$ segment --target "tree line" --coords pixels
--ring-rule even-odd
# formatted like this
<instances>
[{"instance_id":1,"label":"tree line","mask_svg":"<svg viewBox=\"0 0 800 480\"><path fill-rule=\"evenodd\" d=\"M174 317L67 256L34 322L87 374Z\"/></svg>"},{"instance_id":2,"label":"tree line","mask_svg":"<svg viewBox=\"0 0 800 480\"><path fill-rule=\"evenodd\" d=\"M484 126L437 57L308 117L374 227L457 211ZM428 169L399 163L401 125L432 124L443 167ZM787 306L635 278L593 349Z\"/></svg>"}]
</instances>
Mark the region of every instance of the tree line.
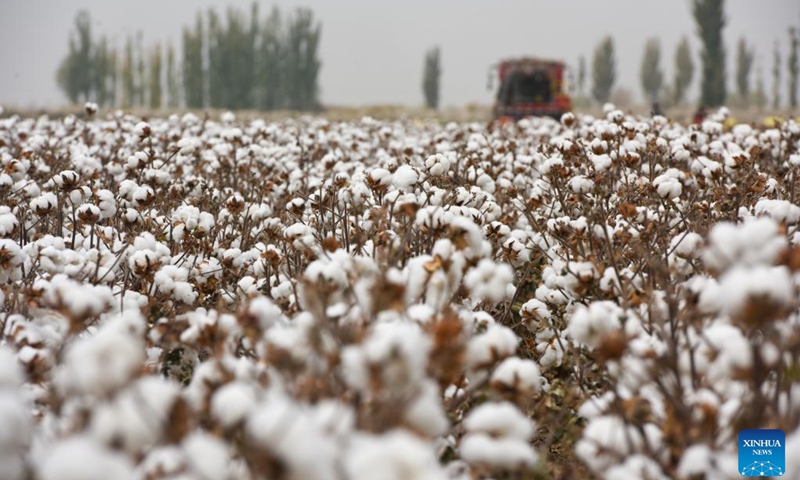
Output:
<instances>
[{"instance_id":1,"label":"tree line","mask_svg":"<svg viewBox=\"0 0 800 480\"><path fill-rule=\"evenodd\" d=\"M298 8L287 16L276 6L264 17L260 16L258 6L254 3L249 12L228 7L224 17L213 9L197 13L193 26L185 26L182 33L182 49L177 54L172 44L155 45L145 49L142 35L128 36L120 54L105 36L93 38L90 14L84 10L78 13L69 40L69 51L57 70L57 84L72 103L93 101L101 107L147 107L155 109L165 107L250 109L273 110L277 109L316 110L320 108L318 79L321 66L319 55L321 26L308 8Z\"/></svg>"},{"instance_id":2,"label":"tree line","mask_svg":"<svg viewBox=\"0 0 800 480\"><path fill-rule=\"evenodd\" d=\"M754 88L752 82L755 63L755 50L744 38L739 38L736 49L734 80L735 94L731 96L727 89L726 57L727 52L721 36L727 20L724 14L724 0L692 0L692 12L701 46L699 54L700 92L699 104L709 107L720 106L727 102L742 107L756 106L760 108L769 104L762 69L758 69ZM660 103L666 106L682 104L686 101L686 93L694 77L696 68L688 39L685 35L677 46L674 56L674 76L670 82L661 67L661 46L658 38L649 38L645 44L640 67L640 85L646 99L652 103ZM610 100L616 77L616 63L613 38L607 35L595 48L593 57L591 97L598 102L604 103ZM788 106L794 110L798 105L798 60L800 37L800 28L790 28L788 32L788 55L786 60L788 100ZM779 43L776 39L773 55L771 105L776 109L782 105L781 93L782 61ZM586 73L586 60L579 58L577 80L579 95L583 96Z\"/></svg>"}]
</instances>

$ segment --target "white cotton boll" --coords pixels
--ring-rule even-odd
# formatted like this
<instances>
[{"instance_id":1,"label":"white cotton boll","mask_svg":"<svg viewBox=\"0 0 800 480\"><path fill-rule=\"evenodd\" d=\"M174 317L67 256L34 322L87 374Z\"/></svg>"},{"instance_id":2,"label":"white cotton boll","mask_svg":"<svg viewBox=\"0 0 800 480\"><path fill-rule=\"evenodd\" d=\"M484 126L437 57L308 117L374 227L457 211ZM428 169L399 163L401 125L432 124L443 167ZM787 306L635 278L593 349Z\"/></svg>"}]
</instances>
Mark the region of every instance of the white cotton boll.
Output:
<instances>
[{"instance_id":1,"label":"white cotton boll","mask_svg":"<svg viewBox=\"0 0 800 480\"><path fill-rule=\"evenodd\" d=\"M768 216L776 220L790 225L794 225L800 221L800 206L795 205L786 200L761 199L756 204L754 210L755 214L761 216Z\"/></svg>"},{"instance_id":2,"label":"white cotton boll","mask_svg":"<svg viewBox=\"0 0 800 480\"><path fill-rule=\"evenodd\" d=\"M589 157L595 170L598 172L605 172L610 168L612 164L612 160L610 156L606 154L597 155L589 152Z\"/></svg>"},{"instance_id":3,"label":"white cotton boll","mask_svg":"<svg viewBox=\"0 0 800 480\"><path fill-rule=\"evenodd\" d=\"M485 173L479 175L475 182L476 186L478 186L481 190L490 194L494 194L496 190L496 184L492 177Z\"/></svg>"},{"instance_id":4,"label":"white cotton boll","mask_svg":"<svg viewBox=\"0 0 800 480\"><path fill-rule=\"evenodd\" d=\"M132 195L132 201L135 206L142 206L146 205L155 198L155 193L153 189L149 186L144 185L136 188Z\"/></svg>"},{"instance_id":5,"label":"white cotton boll","mask_svg":"<svg viewBox=\"0 0 800 480\"><path fill-rule=\"evenodd\" d=\"M424 380L415 399L410 402L404 413L404 419L408 426L430 437L437 437L446 433L449 426L449 422L441 401L442 397L438 386L433 380Z\"/></svg>"},{"instance_id":6,"label":"white cotton boll","mask_svg":"<svg viewBox=\"0 0 800 480\"><path fill-rule=\"evenodd\" d=\"M786 435L785 451L787 452L786 465L786 473L785 471L786 478L800 478L800 455L793 454L789 454L789 452L796 452L800 451L800 428L796 428L793 432Z\"/></svg>"},{"instance_id":7,"label":"white cotton boll","mask_svg":"<svg viewBox=\"0 0 800 480\"><path fill-rule=\"evenodd\" d=\"M395 171L392 177L392 182L397 189L408 191L413 191L413 188L419 179L419 175L414 167L407 165L400 165Z\"/></svg>"},{"instance_id":8,"label":"white cotton boll","mask_svg":"<svg viewBox=\"0 0 800 480\"><path fill-rule=\"evenodd\" d=\"M565 354L564 345L566 341L562 339L550 330L545 330L536 334L536 350L540 355L538 362L542 367L549 367L554 365L559 366L563 360Z\"/></svg>"},{"instance_id":9,"label":"white cotton boll","mask_svg":"<svg viewBox=\"0 0 800 480\"><path fill-rule=\"evenodd\" d=\"M583 176L575 176L569 180L568 184L573 193L580 194L584 194L589 193L593 190L595 185L594 181Z\"/></svg>"},{"instance_id":10,"label":"white cotton boll","mask_svg":"<svg viewBox=\"0 0 800 480\"><path fill-rule=\"evenodd\" d=\"M0 344L0 389L8 388L11 389L15 389L23 383L23 374L22 367L13 351L8 347L6 345Z\"/></svg>"},{"instance_id":11,"label":"white cotton boll","mask_svg":"<svg viewBox=\"0 0 800 480\"><path fill-rule=\"evenodd\" d=\"M179 387L175 384L156 377L144 377L121 392L112 401L98 405L92 415L90 430L92 437L107 445L115 444L132 454L138 453L160 440L163 426L167 424L171 410L179 394Z\"/></svg>"},{"instance_id":12,"label":"white cotton boll","mask_svg":"<svg viewBox=\"0 0 800 480\"><path fill-rule=\"evenodd\" d=\"M155 267L160 266L161 262L160 258L156 253L149 249L143 249L132 253L128 259L129 266L134 276L141 276L140 273L149 272Z\"/></svg>"},{"instance_id":13,"label":"white cotton boll","mask_svg":"<svg viewBox=\"0 0 800 480\"><path fill-rule=\"evenodd\" d=\"M509 438L526 441L531 439L535 431L535 426L532 420L525 416L513 403L505 402L493 402L481 404L470 411L463 423L465 430L471 433L478 432L487 434L495 438Z\"/></svg>"},{"instance_id":14,"label":"white cotton boll","mask_svg":"<svg viewBox=\"0 0 800 480\"><path fill-rule=\"evenodd\" d=\"M315 423L328 435L335 438L340 439L348 438L354 431L356 424L356 420L355 413L352 406L339 400L323 400L316 404L314 409L311 414Z\"/></svg>"},{"instance_id":15,"label":"white cotton boll","mask_svg":"<svg viewBox=\"0 0 800 480\"><path fill-rule=\"evenodd\" d=\"M299 480L337 480L335 463L338 449L334 439L328 436L310 414L292 400L277 395L257 406L251 413L246 424L246 433L258 445L268 449L282 461L287 470L287 478Z\"/></svg>"},{"instance_id":16,"label":"white cotton boll","mask_svg":"<svg viewBox=\"0 0 800 480\"><path fill-rule=\"evenodd\" d=\"M54 210L58 203L56 195L52 192L46 192L30 201L30 205L33 211L38 215L44 215Z\"/></svg>"},{"instance_id":17,"label":"white cotton boll","mask_svg":"<svg viewBox=\"0 0 800 480\"><path fill-rule=\"evenodd\" d=\"M226 125L230 125L231 124L235 121L236 117L235 113L231 111L225 111L220 117L221 122Z\"/></svg>"},{"instance_id":18,"label":"white cotton boll","mask_svg":"<svg viewBox=\"0 0 800 480\"><path fill-rule=\"evenodd\" d=\"M144 168L147 164L148 159L148 155L143 151L139 151L134 154L129 156L126 162L126 168L131 170Z\"/></svg>"},{"instance_id":19,"label":"white cotton boll","mask_svg":"<svg viewBox=\"0 0 800 480\"><path fill-rule=\"evenodd\" d=\"M212 386L223 384L225 379L219 362L212 362L211 361L198 363L194 368L190 383L184 390L184 397L189 403L195 411L201 411L207 406L206 402L211 393ZM188 356L190 361L196 360L197 355Z\"/></svg>"},{"instance_id":20,"label":"white cotton boll","mask_svg":"<svg viewBox=\"0 0 800 480\"><path fill-rule=\"evenodd\" d=\"M315 242L314 235L314 230L310 227L301 223L296 223L284 229L284 237L291 241L293 246L297 249L302 250L307 250L313 246Z\"/></svg>"},{"instance_id":21,"label":"white cotton boll","mask_svg":"<svg viewBox=\"0 0 800 480\"><path fill-rule=\"evenodd\" d=\"M227 445L219 439L203 431L199 430L192 433L184 439L181 445L189 468L196 478L201 478L205 480L229 480L229 467L231 460Z\"/></svg>"},{"instance_id":22,"label":"white cotton boll","mask_svg":"<svg viewBox=\"0 0 800 480\"><path fill-rule=\"evenodd\" d=\"M503 254L513 266L518 268L527 263L530 259L530 252L523 243L514 238L510 238L503 243Z\"/></svg>"},{"instance_id":23,"label":"white cotton boll","mask_svg":"<svg viewBox=\"0 0 800 480\"><path fill-rule=\"evenodd\" d=\"M90 102L86 102L84 105L84 109L87 115L89 116L93 115L98 112L98 107L97 103Z\"/></svg>"},{"instance_id":24,"label":"white cotton boll","mask_svg":"<svg viewBox=\"0 0 800 480\"><path fill-rule=\"evenodd\" d=\"M30 478L30 476L27 472L26 462L24 456L20 453L0 450L0 477L3 480L26 480Z\"/></svg>"},{"instance_id":25,"label":"white cotton boll","mask_svg":"<svg viewBox=\"0 0 800 480\"><path fill-rule=\"evenodd\" d=\"M256 404L256 391L252 385L239 381L235 381L227 384L216 391L211 401L211 413L220 423L225 428L230 428L242 422Z\"/></svg>"},{"instance_id":26,"label":"white cotton boll","mask_svg":"<svg viewBox=\"0 0 800 480\"><path fill-rule=\"evenodd\" d=\"M728 381L737 370L746 370L752 366L752 354L749 342L740 329L730 325L720 323L716 323L703 330L703 338L700 342L697 353L698 358L714 359L708 365L708 376L713 381Z\"/></svg>"},{"instance_id":27,"label":"white cotton boll","mask_svg":"<svg viewBox=\"0 0 800 480\"><path fill-rule=\"evenodd\" d=\"M454 218L450 222L450 227L453 232L459 235L465 242L464 254L469 258L474 258L480 256L483 245L484 238L480 228L475 222L470 219L458 216ZM445 240L440 240L435 243L432 253L434 255L439 254L442 258L449 259L452 257L453 247L453 243Z\"/></svg>"},{"instance_id":28,"label":"white cotton boll","mask_svg":"<svg viewBox=\"0 0 800 480\"><path fill-rule=\"evenodd\" d=\"M503 470L507 469L512 470L533 467L537 461L538 457L536 453L527 442L512 438L494 438L487 434L479 433L469 433L461 440L459 451L461 458L470 463L484 465Z\"/></svg>"},{"instance_id":29,"label":"white cotton boll","mask_svg":"<svg viewBox=\"0 0 800 480\"><path fill-rule=\"evenodd\" d=\"M677 471L678 475L685 478L701 475L703 475L713 469L713 453L707 445L701 444L691 446L685 450L681 458Z\"/></svg>"},{"instance_id":30,"label":"white cotton boll","mask_svg":"<svg viewBox=\"0 0 800 480\"><path fill-rule=\"evenodd\" d=\"M467 362L469 369L475 369L484 368L515 353L519 340L512 330L507 327L495 324L492 324L487 327L486 331L470 339L467 349Z\"/></svg>"},{"instance_id":31,"label":"white cotton boll","mask_svg":"<svg viewBox=\"0 0 800 480\"><path fill-rule=\"evenodd\" d=\"M615 479L638 480L669 480L669 478L663 471L656 461L646 456L640 454L627 457L623 464L613 466L606 471L604 478L610 480Z\"/></svg>"},{"instance_id":32,"label":"white cotton boll","mask_svg":"<svg viewBox=\"0 0 800 480\"><path fill-rule=\"evenodd\" d=\"M655 187L658 194L661 198L673 200L679 197L682 193L682 185L679 180L667 174L662 174L655 178L652 185Z\"/></svg>"},{"instance_id":33,"label":"white cotton boll","mask_svg":"<svg viewBox=\"0 0 800 480\"><path fill-rule=\"evenodd\" d=\"M66 309L73 318L83 318L91 316L96 316L110 309L115 303L111 289L105 286L97 286L89 284L82 284L62 274L57 274L47 283L42 281L43 298L53 307Z\"/></svg>"},{"instance_id":34,"label":"white cotton boll","mask_svg":"<svg viewBox=\"0 0 800 480\"><path fill-rule=\"evenodd\" d=\"M585 428L582 437L575 445L575 454L582 460L595 472L600 472L604 471L617 462L618 457L623 457L639 449L642 444L642 438L638 431L635 427L625 424L621 418L613 415L602 415L591 419Z\"/></svg>"},{"instance_id":35,"label":"white cotton boll","mask_svg":"<svg viewBox=\"0 0 800 480\"><path fill-rule=\"evenodd\" d=\"M681 233L672 238L670 245L670 250L672 250L672 255L682 258L690 259L694 259L700 256L703 244L703 240L701 236L694 232L684 232L686 233Z\"/></svg>"},{"instance_id":36,"label":"white cotton boll","mask_svg":"<svg viewBox=\"0 0 800 480\"><path fill-rule=\"evenodd\" d=\"M537 461L537 455L528 443L535 432L535 424L514 405L507 401L499 403L485 403L471 410L463 424L467 434L462 438L459 450L461 457L467 462L485 465L502 469L515 469L523 467L531 467Z\"/></svg>"},{"instance_id":37,"label":"white cotton boll","mask_svg":"<svg viewBox=\"0 0 800 480\"><path fill-rule=\"evenodd\" d=\"M703 259L706 265L719 271L724 270L732 265L737 264L742 266L769 265L774 262L787 246L787 239L779 233L778 225L772 218L764 217L746 221L742 224L720 223L714 226L709 235L709 245L704 254Z\"/></svg>"},{"instance_id":38,"label":"white cotton boll","mask_svg":"<svg viewBox=\"0 0 800 480\"><path fill-rule=\"evenodd\" d=\"M604 336L622 329L622 320L624 313L622 309L614 303L609 301L592 302L588 307L579 304L570 316L567 331L571 338L579 343L594 348L599 346Z\"/></svg>"},{"instance_id":39,"label":"white cotton boll","mask_svg":"<svg viewBox=\"0 0 800 480\"><path fill-rule=\"evenodd\" d=\"M450 159L441 153L436 154L431 156L426 159L425 165L430 175L434 176L438 176L443 175L448 173L451 165Z\"/></svg>"},{"instance_id":40,"label":"white cotton boll","mask_svg":"<svg viewBox=\"0 0 800 480\"><path fill-rule=\"evenodd\" d=\"M489 259L482 259L477 265L469 270L464 279L464 283L471 291L473 298L479 301L488 300L494 303L499 302L505 298L506 286L514 280L514 276L513 269L508 265L504 263L498 264Z\"/></svg>"},{"instance_id":41,"label":"white cotton boll","mask_svg":"<svg viewBox=\"0 0 800 480\"><path fill-rule=\"evenodd\" d=\"M112 218L116 214L117 210L117 204L114 195L111 191L104 189L100 189L96 195L99 201L98 205L101 211L101 219L105 219Z\"/></svg>"},{"instance_id":42,"label":"white cotton boll","mask_svg":"<svg viewBox=\"0 0 800 480\"><path fill-rule=\"evenodd\" d=\"M537 365L534 361L517 357L509 357L501 362L494 371L491 377L491 384L532 394L537 394L541 391L544 380Z\"/></svg>"},{"instance_id":43,"label":"white cotton boll","mask_svg":"<svg viewBox=\"0 0 800 480\"><path fill-rule=\"evenodd\" d=\"M261 295L251 299L247 305L247 313L256 319L263 330L266 330L272 326L279 323L284 323L283 311L269 298Z\"/></svg>"},{"instance_id":44,"label":"white cotton boll","mask_svg":"<svg viewBox=\"0 0 800 480\"><path fill-rule=\"evenodd\" d=\"M160 268L154 277L154 283L160 292L169 295L187 305L194 303L197 298L197 293L193 291L193 287L188 281L188 271L184 268L173 265L165 265Z\"/></svg>"},{"instance_id":45,"label":"white cotton boll","mask_svg":"<svg viewBox=\"0 0 800 480\"><path fill-rule=\"evenodd\" d=\"M371 170L368 175L368 179L371 185L385 187L392 184L392 174L388 170L381 168L377 168Z\"/></svg>"},{"instance_id":46,"label":"white cotton boll","mask_svg":"<svg viewBox=\"0 0 800 480\"><path fill-rule=\"evenodd\" d=\"M244 261L241 250L237 248L232 248L224 251L223 256L226 265L230 265L235 268L239 268L243 265Z\"/></svg>"},{"instance_id":47,"label":"white cotton boll","mask_svg":"<svg viewBox=\"0 0 800 480\"><path fill-rule=\"evenodd\" d=\"M99 207L95 205L91 204L83 204L76 209L76 214L79 220L83 221L87 223L94 223L101 218L101 211Z\"/></svg>"},{"instance_id":48,"label":"white cotton boll","mask_svg":"<svg viewBox=\"0 0 800 480\"><path fill-rule=\"evenodd\" d=\"M448 478L435 455L431 445L404 431L395 430L379 435L371 435L363 434L355 436L349 446L344 459L344 469L349 480L444 480Z\"/></svg>"},{"instance_id":49,"label":"white cotton boll","mask_svg":"<svg viewBox=\"0 0 800 480\"><path fill-rule=\"evenodd\" d=\"M23 399L20 391L0 389L0 478L12 480L22 479L23 459L31 441L32 433L32 423L30 408Z\"/></svg>"},{"instance_id":50,"label":"white cotton boll","mask_svg":"<svg viewBox=\"0 0 800 480\"><path fill-rule=\"evenodd\" d=\"M145 351L141 339L135 338L110 328L102 328L96 335L78 339L67 345L63 362L56 373L56 383L62 391L103 396L125 385L134 373L140 369L145 357Z\"/></svg>"},{"instance_id":51,"label":"white cotton boll","mask_svg":"<svg viewBox=\"0 0 800 480\"><path fill-rule=\"evenodd\" d=\"M138 137L143 138L149 137L152 131L150 126L145 122L139 122L134 126L133 133L135 135Z\"/></svg>"},{"instance_id":52,"label":"white cotton boll","mask_svg":"<svg viewBox=\"0 0 800 480\"><path fill-rule=\"evenodd\" d=\"M545 303L538 299L534 298L527 301L521 306L520 313L526 325L529 329L535 329L540 322L549 320L552 315L551 311Z\"/></svg>"},{"instance_id":53,"label":"white cotton boll","mask_svg":"<svg viewBox=\"0 0 800 480\"><path fill-rule=\"evenodd\" d=\"M59 187L63 187L67 186L71 187L77 184L80 178L79 174L72 170L65 170L60 173L54 176L51 180Z\"/></svg>"},{"instance_id":54,"label":"white cotton boll","mask_svg":"<svg viewBox=\"0 0 800 480\"><path fill-rule=\"evenodd\" d=\"M384 384L391 388L404 388L417 384L424 378L431 346L431 341L418 325L409 323L380 323L373 325L362 344L345 347L342 352L342 372L348 384L363 391L369 391L370 385L369 372L376 369L380 372Z\"/></svg>"},{"instance_id":55,"label":"white cotton boll","mask_svg":"<svg viewBox=\"0 0 800 480\"><path fill-rule=\"evenodd\" d=\"M201 143L199 139L186 137L180 139L177 144L177 146L181 155L190 155L194 153Z\"/></svg>"},{"instance_id":56,"label":"white cotton boll","mask_svg":"<svg viewBox=\"0 0 800 480\"><path fill-rule=\"evenodd\" d=\"M19 222L14 214L9 211L4 212L0 209L0 236L8 236L17 231L19 227Z\"/></svg>"},{"instance_id":57,"label":"white cotton boll","mask_svg":"<svg viewBox=\"0 0 800 480\"><path fill-rule=\"evenodd\" d=\"M319 285L327 285L334 286L340 289L346 288L348 285L347 271L338 262L320 259L310 263L306 268L304 275L306 279Z\"/></svg>"},{"instance_id":58,"label":"white cotton boll","mask_svg":"<svg viewBox=\"0 0 800 480\"><path fill-rule=\"evenodd\" d=\"M719 292L714 292L712 288L704 290L700 296L700 304L705 305L713 305L721 308L722 312L735 316L741 313L748 300L766 301L777 307L782 308L791 305L794 299L793 282L789 270L785 267L770 267L758 266L751 268L734 268L725 273L720 279L719 286ZM718 304L714 304L712 300L705 298L708 294L716 297Z\"/></svg>"},{"instance_id":59,"label":"white cotton boll","mask_svg":"<svg viewBox=\"0 0 800 480\"><path fill-rule=\"evenodd\" d=\"M189 283L185 282L180 282L175 284L172 295L175 299L187 305L193 304L197 298L197 294Z\"/></svg>"},{"instance_id":60,"label":"white cotton boll","mask_svg":"<svg viewBox=\"0 0 800 480\"><path fill-rule=\"evenodd\" d=\"M157 446L148 450L137 467L137 479L156 477L163 475L163 478L168 478L171 480L176 480L183 479L178 472L185 472L187 468L185 455L179 446L172 445L167 446Z\"/></svg>"},{"instance_id":61,"label":"white cotton boll","mask_svg":"<svg viewBox=\"0 0 800 480\"><path fill-rule=\"evenodd\" d=\"M0 239L0 258L2 258L2 262L0 265L0 281L4 282L11 277L12 270L21 265L28 259L28 255L22 250L17 242L7 239Z\"/></svg>"},{"instance_id":62,"label":"white cotton boll","mask_svg":"<svg viewBox=\"0 0 800 480\"><path fill-rule=\"evenodd\" d=\"M609 406L612 405L616 397L613 392L607 392L599 396L592 396L587 398L577 411L578 415L587 419L598 417L608 410Z\"/></svg>"},{"instance_id":63,"label":"white cotton boll","mask_svg":"<svg viewBox=\"0 0 800 480\"><path fill-rule=\"evenodd\" d=\"M141 217L139 213L136 209L132 208L126 208L124 214L124 218L126 222L131 223L136 223L141 221Z\"/></svg>"},{"instance_id":64,"label":"white cotton boll","mask_svg":"<svg viewBox=\"0 0 800 480\"><path fill-rule=\"evenodd\" d=\"M49 449L44 457L38 472L40 480L106 480L111 479L120 480L133 479L133 466L126 457L99 445L87 437L77 436L59 442Z\"/></svg>"}]
</instances>

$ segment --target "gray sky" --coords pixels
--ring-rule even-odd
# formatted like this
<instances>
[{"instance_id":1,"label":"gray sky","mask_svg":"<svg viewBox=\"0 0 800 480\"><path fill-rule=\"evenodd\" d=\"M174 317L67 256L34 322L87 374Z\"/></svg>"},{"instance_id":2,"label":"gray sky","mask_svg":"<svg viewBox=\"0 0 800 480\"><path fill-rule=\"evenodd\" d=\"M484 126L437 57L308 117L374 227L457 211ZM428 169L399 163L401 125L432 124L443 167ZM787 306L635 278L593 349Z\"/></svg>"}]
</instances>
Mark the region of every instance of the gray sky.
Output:
<instances>
[{"instance_id":1,"label":"gray sky","mask_svg":"<svg viewBox=\"0 0 800 480\"><path fill-rule=\"evenodd\" d=\"M691 0L443 0L281 0L276 2L258 1L264 14L275 3L285 10L299 6L310 6L323 25L321 45L322 70L320 80L322 101L329 105L422 104L421 80L424 51L437 43L442 49L442 103L446 106L472 102L491 103L492 95L486 88L488 67L503 57L525 55L562 59L577 67L578 55L585 54L589 65L594 47L606 33L614 37L617 56L618 84L628 87L640 97L638 70L646 38L657 35L662 41L662 65L671 80L674 49L682 35L689 35L697 65L699 46L690 9ZM0 0L0 105L35 107L65 104L65 99L55 84L54 71L67 51L67 41L76 12L83 7L90 11L96 34L106 34L121 47L126 35L142 29L146 45L169 42L179 46L181 27L191 23L197 10L214 6L221 10L230 5L248 8L252 0ZM778 39L784 61L783 84L786 78L787 29L791 24L800 25L800 4L795 0L727 0L728 24L724 32L728 51L729 73L733 72L736 40L743 34L756 48L756 69L762 68L767 89L771 87L772 47ZM697 69L692 92L697 90Z\"/></svg>"}]
</instances>

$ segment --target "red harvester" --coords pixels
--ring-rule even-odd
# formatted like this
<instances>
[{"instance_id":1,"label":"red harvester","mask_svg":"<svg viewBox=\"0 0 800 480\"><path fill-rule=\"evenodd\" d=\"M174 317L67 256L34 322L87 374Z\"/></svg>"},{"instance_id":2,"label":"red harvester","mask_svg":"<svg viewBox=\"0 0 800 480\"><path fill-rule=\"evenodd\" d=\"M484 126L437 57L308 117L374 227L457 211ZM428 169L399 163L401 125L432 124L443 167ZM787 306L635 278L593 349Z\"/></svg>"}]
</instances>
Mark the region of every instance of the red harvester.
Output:
<instances>
[{"instance_id":1,"label":"red harvester","mask_svg":"<svg viewBox=\"0 0 800 480\"><path fill-rule=\"evenodd\" d=\"M565 113L572 110L572 101L567 92L567 82L565 76L566 68L564 62L527 58L504 60L496 66L500 84L494 108L494 118L501 121L515 121L527 116L548 116L558 119Z\"/></svg>"}]
</instances>

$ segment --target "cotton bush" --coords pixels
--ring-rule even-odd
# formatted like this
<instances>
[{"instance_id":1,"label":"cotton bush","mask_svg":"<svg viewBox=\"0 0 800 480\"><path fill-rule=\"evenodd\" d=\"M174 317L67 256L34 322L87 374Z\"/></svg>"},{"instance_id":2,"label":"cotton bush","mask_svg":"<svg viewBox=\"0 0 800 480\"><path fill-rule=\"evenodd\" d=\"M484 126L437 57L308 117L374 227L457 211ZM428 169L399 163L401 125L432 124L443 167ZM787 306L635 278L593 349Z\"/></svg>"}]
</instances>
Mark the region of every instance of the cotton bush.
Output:
<instances>
[{"instance_id":1,"label":"cotton bush","mask_svg":"<svg viewBox=\"0 0 800 480\"><path fill-rule=\"evenodd\" d=\"M784 427L790 450L800 439L800 392L795 374L800 366L800 195L792 185L800 167L800 127L790 120L770 129L726 124L727 111L714 112L702 125L685 126L662 117L633 117L608 104L601 118L569 113L560 120L526 119L511 125L362 120L339 123L312 117L272 122L238 116L143 118L121 112L105 116L87 104L87 116L60 119L8 117L0 122L0 476L13 479L174 478L378 479L583 478L729 478L736 475L736 436L741 428ZM790 455L787 475L798 475Z\"/></svg>"}]
</instances>

